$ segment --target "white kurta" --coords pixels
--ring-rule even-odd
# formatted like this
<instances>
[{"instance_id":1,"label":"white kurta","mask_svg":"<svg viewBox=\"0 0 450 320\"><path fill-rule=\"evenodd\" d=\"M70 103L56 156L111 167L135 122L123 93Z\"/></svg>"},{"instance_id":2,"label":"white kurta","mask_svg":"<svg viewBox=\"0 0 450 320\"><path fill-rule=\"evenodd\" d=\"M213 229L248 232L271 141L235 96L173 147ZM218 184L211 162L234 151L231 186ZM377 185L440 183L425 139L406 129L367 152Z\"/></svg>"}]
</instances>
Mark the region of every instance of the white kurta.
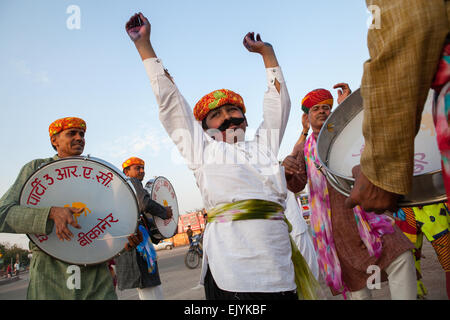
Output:
<instances>
[{"instance_id":1,"label":"white kurta","mask_svg":"<svg viewBox=\"0 0 450 320\"><path fill-rule=\"evenodd\" d=\"M267 69L268 90L265 92L263 106L263 121L258 129L254 140L231 144L216 141L204 132L199 122L195 120L191 109L174 84L166 76L160 59L152 58L143 61L159 106L159 117L164 127L193 172L207 210L221 204L250 199L260 199L278 203L285 207L287 188L283 169L276 158L290 112L290 100L280 67ZM216 222L208 223L205 232L203 241L204 253L201 282L202 282L208 265L219 289L234 292L276 292L296 290L288 229L285 221L263 220L245 220L220 223ZM275 78L280 83L281 89L279 94L275 87Z\"/></svg>"},{"instance_id":2,"label":"white kurta","mask_svg":"<svg viewBox=\"0 0 450 320\"><path fill-rule=\"evenodd\" d=\"M287 196L285 212L286 217L292 225L292 229L290 234L296 244L302 255L305 259L310 269L317 280L319 280L319 269L317 257L312 239L310 235L308 230L309 228L305 220L304 221L302 210L295 198L295 194L288 190Z\"/></svg>"}]
</instances>

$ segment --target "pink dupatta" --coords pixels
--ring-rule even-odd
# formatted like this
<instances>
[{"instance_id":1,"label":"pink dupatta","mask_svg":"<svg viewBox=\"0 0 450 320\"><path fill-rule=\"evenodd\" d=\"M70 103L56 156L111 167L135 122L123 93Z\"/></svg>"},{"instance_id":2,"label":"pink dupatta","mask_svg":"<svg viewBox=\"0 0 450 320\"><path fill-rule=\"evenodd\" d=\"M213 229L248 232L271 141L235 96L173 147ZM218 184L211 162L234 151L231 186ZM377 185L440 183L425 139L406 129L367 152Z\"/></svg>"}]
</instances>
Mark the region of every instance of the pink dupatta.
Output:
<instances>
[{"instance_id":1,"label":"pink dupatta","mask_svg":"<svg viewBox=\"0 0 450 320\"><path fill-rule=\"evenodd\" d=\"M318 256L318 264L328 286L332 287L336 291L342 293L346 299L346 292L349 291L342 279L342 271L334 242L331 219L331 209L326 177L316 167L321 166L317 156L315 135L311 135L305 143L304 152L306 163L310 196L311 213L310 222L311 220L313 242ZM386 216L365 212L358 206L353 209L359 233L359 234L370 255L379 258L382 252L382 246L381 235L388 234L394 232L393 221Z\"/></svg>"}]
</instances>

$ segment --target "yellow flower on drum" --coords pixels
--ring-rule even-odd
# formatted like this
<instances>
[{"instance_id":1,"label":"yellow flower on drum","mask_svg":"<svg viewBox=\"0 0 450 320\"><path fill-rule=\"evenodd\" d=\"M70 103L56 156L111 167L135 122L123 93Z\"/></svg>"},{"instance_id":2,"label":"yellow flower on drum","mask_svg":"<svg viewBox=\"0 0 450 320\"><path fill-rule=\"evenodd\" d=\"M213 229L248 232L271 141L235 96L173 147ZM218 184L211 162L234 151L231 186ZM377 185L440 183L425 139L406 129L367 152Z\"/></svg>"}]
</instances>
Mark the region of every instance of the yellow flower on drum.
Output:
<instances>
[{"instance_id":1,"label":"yellow flower on drum","mask_svg":"<svg viewBox=\"0 0 450 320\"><path fill-rule=\"evenodd\" d=\"M73 216L75 220L76 223L78 223L78 217L82 215L84 212L84 216L87 217L88 212L90 215L92 212L84 203L80 202L73 202L71 205L69 204L64 205L64 207L69 207L80 208L84 209L82 211L78 213L74 213Z\"/></svg>"}]
</instances>

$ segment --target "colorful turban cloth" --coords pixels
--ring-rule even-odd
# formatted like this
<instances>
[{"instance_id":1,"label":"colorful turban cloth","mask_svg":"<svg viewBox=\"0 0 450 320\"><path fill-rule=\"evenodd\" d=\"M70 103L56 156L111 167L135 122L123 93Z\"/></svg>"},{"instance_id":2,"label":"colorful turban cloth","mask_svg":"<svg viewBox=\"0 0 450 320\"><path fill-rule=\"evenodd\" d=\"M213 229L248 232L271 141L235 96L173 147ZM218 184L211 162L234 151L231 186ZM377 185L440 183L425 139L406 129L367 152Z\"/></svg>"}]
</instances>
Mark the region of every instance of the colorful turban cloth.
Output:
<instances>
[{"instance_id":1,"label":"colorful turban cloth","mask_svg":"<svg viewBox=\"0 0 450 320\"><path fill-rule=\"evenodd\" d=\"M303 99L301 103L302 110L306 113L308 114L310 109L311 108L316 105L321 104L328 104L331 108L333 105L333 97L329 91L325 89L317 89L308 93Z\"/></svg>"},{"instance_id":2,"label":"colorful turban cloth","mask_svg":"<svg viewBox=\"0 0 450 320\"><path fill-rule=\"evenodd\" d=\"M123 162L122 167L124 169L132 165L145 165L145 162L141 159L136 157L132 157Z\"/></svg>"},{"instance_id":3,"label":"colorful turban cloth","mask_svg":"<svg viewBox=\"0 0 450 320\"><path fill-rule=\"evenodd\" d=\"M195 117L198 121L202 121L207 115L211 110L221 107L221 106L229 104L237 106L241 108L244 115L246 111L243 99L240 95L230 90L226 89L219 89L221 90L216 90L206 95L201 99L197 103L194 108L193 112Z\"/></svg>"},{"instance_id":4,"label":"colorful turban cloth","mask_svg":"<svg viewBox=\"0 0 450 320\"><path fill-rule=\"evenodd\" d=\"M84 120L80 118L74 117L66 117L54 121L54 122L50 124L49 129L49 133L50 137L51 137L65 130L74 128L81 129L86 132L86 124Z\"/></svg>"}]
</instances>

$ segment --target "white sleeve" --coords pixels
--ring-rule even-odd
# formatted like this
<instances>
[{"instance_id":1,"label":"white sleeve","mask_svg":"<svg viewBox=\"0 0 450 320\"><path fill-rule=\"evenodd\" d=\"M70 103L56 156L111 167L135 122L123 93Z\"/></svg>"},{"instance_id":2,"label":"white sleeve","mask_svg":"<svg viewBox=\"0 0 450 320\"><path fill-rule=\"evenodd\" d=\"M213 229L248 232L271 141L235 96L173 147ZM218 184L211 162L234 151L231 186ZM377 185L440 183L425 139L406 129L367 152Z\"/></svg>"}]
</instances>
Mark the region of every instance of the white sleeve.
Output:
<instances>
[{"instance_id":1,"label":"white sleeve","mask_svg":"<svg viewBox=\"0 0 450 320\"><path fill-rule=\"evenodd\" d=\"M310 235L308 231L308 226L305 220L304 221L302 210L295 198L295 196L292 192L288 191L287 193L285 215L288 220L292 226L292 230L290 234L302 255L304 257L316 279L319 279L319 268L318 264L317 255Z\"/></svg>"},{"instance_id":2,"label":"white sleeve","mask_svg":"<svg viewBox=\"0 0 450 320\"><path fill-rule=\"evenodd\" d=\"M202 165L204 148L209 139L205 134L199 122L194 118L192 110L189 105L176 86L166 75L160 58L150 58L143 61L148 76L157 102L159 106L159 117L162 124L172 140L192 171Z\"/></svg>"},{"instance_id":3,"label":"white sleeve","mask_svg":"<svg viewBox=\"0 0 450 320\"><path fill-rule=\"evenodd\" d=\"M264 94L263 109L263 120L255 135L255 139L257 139L259 143L265 143L272 151L276 155L278 154L279 148L282 141L289 117L291 104L289 95L283 75L280 66L272 68L267 68L266 70L268 89ZM275 86L275 79L280 83L280 92L279 94Z\"/></svg>"}]
</instances>

